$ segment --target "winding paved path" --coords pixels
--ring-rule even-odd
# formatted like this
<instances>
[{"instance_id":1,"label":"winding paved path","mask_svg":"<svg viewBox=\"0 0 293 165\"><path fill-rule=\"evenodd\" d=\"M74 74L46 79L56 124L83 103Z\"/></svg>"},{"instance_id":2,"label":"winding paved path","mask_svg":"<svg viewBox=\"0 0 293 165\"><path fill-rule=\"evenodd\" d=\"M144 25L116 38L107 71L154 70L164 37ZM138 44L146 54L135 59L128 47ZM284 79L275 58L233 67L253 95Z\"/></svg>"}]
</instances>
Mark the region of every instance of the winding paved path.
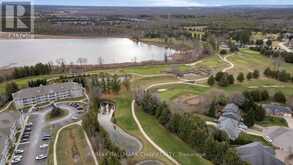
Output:
<instances>
[{"instance_id":1,"label":"winding paved path","mask_svg":"<svg viewBox=\"0 0 293 165\"><path fill-rule=\"evenodd\" d=\"M13 102L14 101L12 101L8 103L4 108L0 110L0 113L5 111L10 107Z\"/></svg>"},{"instance_id":2,"label":"winding paved path","mask_svg":"<svg viewBox=\"0 0 293 165\"><path fill-rule=\"evenodd\" d=\"M172 162L177 165L180 165L180 163L171 156L159 146L147 135L142 126L135 113L135 100L133 100L132 103L131 107L132 115L135 121L138 126L140 131L148 142L154 147L162 154ZM179 81L163 83L159 83L153 84L147 87L145 90L148 90L154 87L165 85L180 84L193 85L205 87L209 87L201 84L188 83L187 81L183 80L179 80ZM233 55L229 55L223 58L222 56L218 55L217 55L220 59L226 63L228 63L230 66L221 70L224 72L226 72L234 68L234 64L227 59L229 57ZM202 78L194 80L195 82L199 82L204 81L208 79L208 77L204 77L206 78Z\"/></svg>"}]
</instances>

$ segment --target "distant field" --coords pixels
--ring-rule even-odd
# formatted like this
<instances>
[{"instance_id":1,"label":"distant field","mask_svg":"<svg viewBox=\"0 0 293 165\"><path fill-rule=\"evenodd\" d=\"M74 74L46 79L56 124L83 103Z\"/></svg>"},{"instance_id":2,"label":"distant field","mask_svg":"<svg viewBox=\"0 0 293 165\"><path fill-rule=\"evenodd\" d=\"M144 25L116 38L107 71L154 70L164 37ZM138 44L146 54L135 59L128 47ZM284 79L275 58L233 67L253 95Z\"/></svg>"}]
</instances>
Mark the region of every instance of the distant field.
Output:
<instances>
[{"instance_id":1,"label":"distant field","mask_svg":"<svg viewBox=\"0 0 293 165\"><path fill-rule=\"evenodd\" d=\"M86 141L84 135L82 128L82 127L75 125L67 128L62 131L58 140L57 147L57 154L58 164L61 165L95 165L94 160L90 152L90 150Z\"/></svg>"}]
</instances>

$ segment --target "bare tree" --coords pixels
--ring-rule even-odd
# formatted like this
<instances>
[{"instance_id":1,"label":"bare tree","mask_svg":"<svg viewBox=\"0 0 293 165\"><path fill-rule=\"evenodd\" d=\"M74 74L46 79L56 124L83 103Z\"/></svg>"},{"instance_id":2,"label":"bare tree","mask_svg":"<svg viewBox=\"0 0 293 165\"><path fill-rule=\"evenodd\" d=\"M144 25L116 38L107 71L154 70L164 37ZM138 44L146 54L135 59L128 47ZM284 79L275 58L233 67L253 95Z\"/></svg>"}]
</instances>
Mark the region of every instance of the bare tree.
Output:
<instances>
[{"instance_id":1,"label":"bare tree","mask_svg":"<svg viewBox=\"0 0 293 165\"><path fill-rule=\"evenodd\" d=\"M60 68L62 72L65 72L66 68L65 63L65 59L63 58L57 58L56 61L55 61Z\"/></svg>"},{"instance_id":2,"label":"bare tree","mask_svg":"<svg viewBox=\"0 0 293 165\"><path fill-rule=\"evenodd\" d=\"M79 63L81 69L82 68L84 68L82 66L87 64L87 60L88 62L87 58L84 58L80 57L77 59L77 63ZM86 67L86 66L85 65L85 67Z\"/></svg>"}]
</instances>

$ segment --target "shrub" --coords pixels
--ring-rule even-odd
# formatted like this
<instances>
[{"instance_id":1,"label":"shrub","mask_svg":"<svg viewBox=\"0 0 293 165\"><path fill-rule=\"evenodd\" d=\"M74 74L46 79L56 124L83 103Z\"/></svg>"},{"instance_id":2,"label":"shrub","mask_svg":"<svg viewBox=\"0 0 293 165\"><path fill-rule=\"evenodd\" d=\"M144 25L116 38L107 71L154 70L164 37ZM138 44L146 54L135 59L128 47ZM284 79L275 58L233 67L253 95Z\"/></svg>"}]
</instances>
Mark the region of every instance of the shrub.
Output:
<instances>
[{"instance_id":1,"label":"shrub","mask_svg":"<svg viewBox=\"0 0 293 165\"><path fill-rule=\"evenodd\" d=\"M209 77L208 82L209 85L212 86L215 84L215 79L213 75Z\"/></svg>"},{"instance_id":2,"label":"shrub","mask_svg":"<svg viewBox=\"0 0 293 165\"><path fill-rule=\"evenodd\" d=\"M278 92L276 92L273 98L274 100L275 101L281 103L286 103L286 98L284 94L280 91Z\"/></svg>"}]
</instances>

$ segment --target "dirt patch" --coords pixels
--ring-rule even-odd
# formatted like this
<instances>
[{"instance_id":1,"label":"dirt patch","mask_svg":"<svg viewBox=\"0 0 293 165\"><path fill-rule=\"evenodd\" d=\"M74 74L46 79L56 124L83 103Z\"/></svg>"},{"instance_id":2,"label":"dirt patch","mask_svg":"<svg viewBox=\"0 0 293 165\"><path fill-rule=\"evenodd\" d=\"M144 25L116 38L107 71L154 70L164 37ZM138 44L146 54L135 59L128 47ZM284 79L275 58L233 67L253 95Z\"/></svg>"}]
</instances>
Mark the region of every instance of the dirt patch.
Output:
<instances>
[{"instance_id":1,"label":"dirt patch","mask_svg":"<svg viewBox=\"0 0 293 165\"><path fill-rule=\"evenodd\" d=\"M181 113L201 113L201 114L205 113L206 110L205 105L207 101L205 96L199 96L191 94L188 94L177 97L176 99L169 103L169 105L171 109L171 111L177 113L177 112Z\"/></svg>"},{"instance_id":2,"label":"dirt patch","mask_svg":"<svg viewBox=\"0 0 293 165\"><path fill-rule=\"evenodd\" d=\"M200 96L189 94L185 95L183 95L178 97L178 98L175 99L176 102L185 104L193 106L191 105L197 105L201 103L203 98Z\"/></svg>"},{"instance_id":3,"label":"dirt patch","mask_svg":"<svg viewBox=\"0 0 293 165\"><path fill-rule=\"evenodd\" d=\"M71 144L73 144L71 148L72 156L72 158L74 162L75 163L77 164L80 160L80 155L77 147L76 144L75 138L72 131L70 131L70 136L69 140L71 141Z\"/></svg>"}]
</instances>

